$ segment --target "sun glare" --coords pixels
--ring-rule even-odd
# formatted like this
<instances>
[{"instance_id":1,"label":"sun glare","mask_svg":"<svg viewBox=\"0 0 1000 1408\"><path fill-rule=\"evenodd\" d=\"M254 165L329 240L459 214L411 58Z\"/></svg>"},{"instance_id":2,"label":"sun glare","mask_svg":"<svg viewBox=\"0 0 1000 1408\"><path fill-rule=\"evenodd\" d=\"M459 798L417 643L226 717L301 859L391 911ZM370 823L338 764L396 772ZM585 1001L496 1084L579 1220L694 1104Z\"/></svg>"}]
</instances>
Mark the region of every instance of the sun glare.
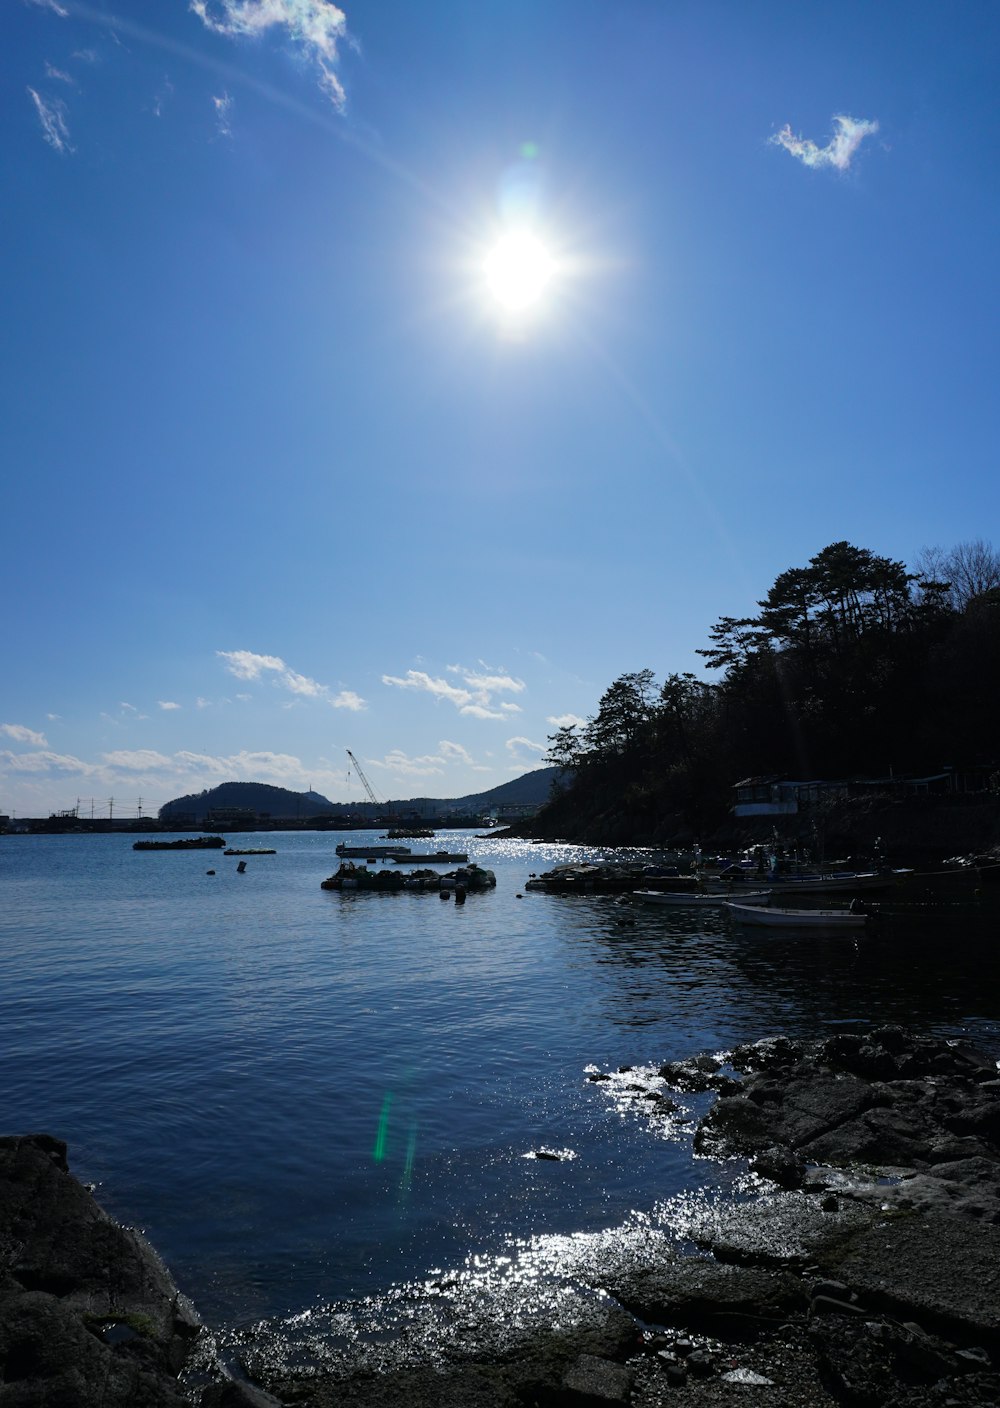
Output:
<instances>
[{"instance_id":1,"label":"sun glare","mask_svg":"<svg viewBox=\"0 0 1000 1408\"><path fill-rule=\"evenodd\" d=\"M530 231L508 232L498 240L484 260L483 268L489 293L504 313L512 316L523 315L539 307L552 283L556 270L555 261L543 242Z\"/></svg>"}]
</instances>

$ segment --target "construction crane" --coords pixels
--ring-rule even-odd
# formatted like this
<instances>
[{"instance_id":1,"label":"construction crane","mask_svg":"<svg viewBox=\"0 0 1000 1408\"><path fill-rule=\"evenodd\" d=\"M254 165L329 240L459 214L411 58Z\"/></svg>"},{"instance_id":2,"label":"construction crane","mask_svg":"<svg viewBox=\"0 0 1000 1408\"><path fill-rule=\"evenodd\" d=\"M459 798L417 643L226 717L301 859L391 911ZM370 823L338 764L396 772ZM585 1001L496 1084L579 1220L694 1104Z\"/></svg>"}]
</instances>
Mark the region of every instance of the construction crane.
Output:
<instances>
[{"instance_id":1,"label":"construction crane","mask_svg":"<svg viewBox=\"0 0 1000 1408\"><path fill-rule=\"evenodd\" d=\"M377 808L383 807L386 805L383 801L379 799L369 782L358 761L351 751L352 750L346 749L347 755L351 762L372 804Z\"/></svg>"}]
</instances>

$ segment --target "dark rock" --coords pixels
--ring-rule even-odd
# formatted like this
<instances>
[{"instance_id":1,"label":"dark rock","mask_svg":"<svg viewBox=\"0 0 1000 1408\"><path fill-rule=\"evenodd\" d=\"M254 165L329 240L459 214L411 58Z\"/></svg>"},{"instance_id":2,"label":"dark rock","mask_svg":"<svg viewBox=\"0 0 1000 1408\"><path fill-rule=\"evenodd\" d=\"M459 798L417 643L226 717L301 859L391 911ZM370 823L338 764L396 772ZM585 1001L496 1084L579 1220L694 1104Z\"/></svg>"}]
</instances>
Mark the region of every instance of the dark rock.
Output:
<instances>
[{"instance_id":1,"label":"dark rock","mask_svg":"<svg viewBox=\"0 0 1000 1408\"><path fill-rule=\"evenodd\" d=\"M119 1405L181 1405L187 1402L174 1381L201 1326L189 1302L180 1293L157 1255L138 1232L116 1225L68 1170L65 1144L47 1135L0 1138L0 1250L5 1271L0 1282L0 1377L4 1405L43 1403L115 1408Z\"/></svg>"},{"instance_id":2,"label":"dark rock","mask_svg":"<svg viewBox=\"0 0 1000 1408\"><path fill-rule=\"evenodd\" d=\"M261 1389L244 1382L231 1381L226 1383L210 1385L203 1390L200 1400L200 1408L282 1408L280 1401Z\"/></svg>"},{"instance_id":3,"label":"dark rock","mask_svg":"<svg viewBox=\"0 0 1000 1408\"><path fill-rule=\"evenodd\" d=\"M762 1322L784 1320L790 1311L805 1311L806 1295L798 1278L780 1271L723 1264L706 1258L685 1257L673 1262L609 1280L605 1286L623 1306L649 1322L708 1328L714 1335L725 1332L738 1335L758 1332Z\"/></svg>"},{"instance_id":4,"label":"dark rock","mask_svg":"<svg viewBox=\"0 0 1000 1408\"><path fill-rule=\"evenodd\" d=\"M584 1354L579 1356L567 1369L563 1377L563 1390L573 1395L573 1403L581 1408L605 1408L609 1405L628 1403L631 1394L632 1374L625 1366L596 1356Z\"/></svg>"},{"instance_id":5,"label":"dark rock","mask_svg":"<svg viewBox=\"0 0 1000 1408\"><path fill-rule=\"evenodd\" d=\"M806 1171L805 1160L798 1156L788 1146L772 1146L751 1159L750 1166L755 1173L772 1181L784 1188L791 1189L800 1187Z\"/></svg>"}]
</instances>

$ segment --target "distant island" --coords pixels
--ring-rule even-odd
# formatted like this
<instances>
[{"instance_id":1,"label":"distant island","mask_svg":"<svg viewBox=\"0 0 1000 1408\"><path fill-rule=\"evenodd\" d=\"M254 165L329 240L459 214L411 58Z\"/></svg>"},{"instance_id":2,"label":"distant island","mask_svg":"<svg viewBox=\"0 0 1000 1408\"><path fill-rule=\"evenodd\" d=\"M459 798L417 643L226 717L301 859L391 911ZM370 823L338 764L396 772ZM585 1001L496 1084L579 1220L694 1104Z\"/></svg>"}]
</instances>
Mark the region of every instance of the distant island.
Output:
<instances>
[{"instance_id":1,"label":"distant island","mask_svg":"<svg viewBox=\"0 0 1000 1408\"><path fill-rule=\"evenodd\" d=\"M195 794L187 794L166 803L157 813L160 826L176 829L204 825L233 829L242 825L309 825L334 829L401 820L448 824L519 820L530 817L548 801L563 772L558 766L542 767L484 792L448 799L421 797L388 801L383 804L365 802L335 803L314 790L299 792L259 782L227 782Z\"/></svg>"}]
</instances>

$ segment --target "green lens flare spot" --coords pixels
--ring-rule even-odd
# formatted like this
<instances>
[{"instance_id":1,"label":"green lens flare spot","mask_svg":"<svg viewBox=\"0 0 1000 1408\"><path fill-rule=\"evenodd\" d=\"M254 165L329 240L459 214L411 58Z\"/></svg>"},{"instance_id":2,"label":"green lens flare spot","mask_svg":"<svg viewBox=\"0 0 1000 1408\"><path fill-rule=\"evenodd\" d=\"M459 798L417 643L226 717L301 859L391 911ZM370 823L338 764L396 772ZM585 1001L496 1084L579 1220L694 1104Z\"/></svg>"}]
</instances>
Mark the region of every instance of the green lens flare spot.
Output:
<instances>
[{"instance_id":1,"label":"green lens flare spot","mask_svg":"<svg viewBox=\"0 0 1000 1408\"><path fill-rule=\"evenodd\" d=\"M382 1104L373 1153L375 1163L381 1163L385 1157L388 1143L389 1121L393 1096L391 1091L385 1094Z\"/></svg>"}]
</instances>

